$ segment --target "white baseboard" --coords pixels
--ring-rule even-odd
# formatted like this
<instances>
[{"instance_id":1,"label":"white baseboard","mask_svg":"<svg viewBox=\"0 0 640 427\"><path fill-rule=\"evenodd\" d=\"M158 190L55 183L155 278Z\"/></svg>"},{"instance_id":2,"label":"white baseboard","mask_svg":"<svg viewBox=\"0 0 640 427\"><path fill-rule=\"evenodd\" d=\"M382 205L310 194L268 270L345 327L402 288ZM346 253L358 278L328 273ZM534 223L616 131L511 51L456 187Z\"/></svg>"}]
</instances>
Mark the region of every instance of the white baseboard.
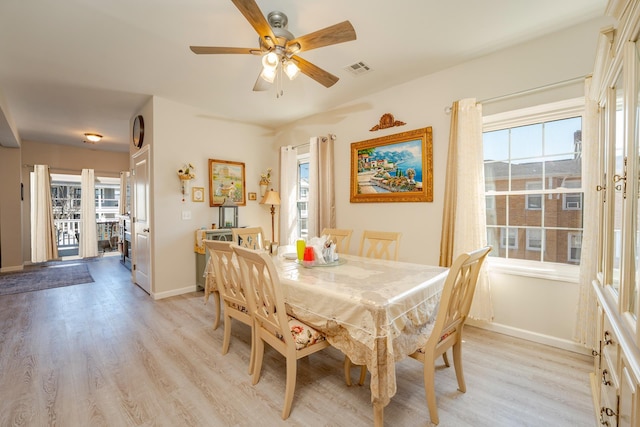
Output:
<instances>
[{"instance_id":1,"label":"white baseboard","mask_svg":"<svg viewBox=\"0 0 640 427\"><path fill-rule=\"evenodd\" d=\"M581 354L587 355L591 355L591 350L573 341L534 332L492 322L480 321L472 319L467 319L466 323L471 326L496 332L506 335L527 340Z\"/></svg>"},{"instance_id":2,"label":"white baseboard","mask_svg":"<svg viewBox=\"0 0 640 427\"><path fill-rule=\"evenodd\" d=\"M169 291L157 293L150 293L154 300L158 300L174 296L181 295L186 293L195 292L197 289L197 285L193 285L178 289L174 289Z\"/></svg>"}]
</instances>

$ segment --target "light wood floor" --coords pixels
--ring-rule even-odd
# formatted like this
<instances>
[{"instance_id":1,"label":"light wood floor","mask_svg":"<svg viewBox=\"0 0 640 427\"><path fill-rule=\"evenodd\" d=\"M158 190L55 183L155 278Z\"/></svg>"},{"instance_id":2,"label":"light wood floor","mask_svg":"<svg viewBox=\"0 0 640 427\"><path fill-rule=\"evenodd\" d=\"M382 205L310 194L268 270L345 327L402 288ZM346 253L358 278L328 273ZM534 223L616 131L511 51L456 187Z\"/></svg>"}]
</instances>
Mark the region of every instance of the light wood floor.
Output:
<instances>
[{"instance_id":1,"label":"light wood floor","mask_svg":"<svg viewBox=\"0 0 640 427\"><path fill-rule=\"evenodd\" d=\"M298 362L298 379L291 416L286 422L280 419L284 391L285 367L282 356L267 347L261 381L253 387L247 373L250 333L244 325L235 323L229 354L221 356L222 328L212 331L213 303L203 304L202 291L156 301L130 282L130 273L112 257L88 264L96 283L0 297L0 426L279 426L372 426L372 411L368 386L345 386L342 371L343 354L332 348ZM458 392L453 368L438 370L436 388L441 426L595 426L588 379L591 358L467 326L463 355L468 393ZM429 426L420 365L408 358L397 365L398 391L385 411L385 426Z\"/></svg>"}]
</instances>

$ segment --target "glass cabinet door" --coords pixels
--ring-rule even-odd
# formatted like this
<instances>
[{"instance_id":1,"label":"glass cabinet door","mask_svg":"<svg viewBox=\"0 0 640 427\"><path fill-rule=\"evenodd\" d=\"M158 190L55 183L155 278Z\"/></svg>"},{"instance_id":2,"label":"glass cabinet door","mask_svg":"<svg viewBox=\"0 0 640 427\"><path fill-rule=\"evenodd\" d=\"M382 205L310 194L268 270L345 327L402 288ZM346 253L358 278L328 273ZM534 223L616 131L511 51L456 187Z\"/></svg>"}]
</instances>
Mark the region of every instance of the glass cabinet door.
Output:
<instances>
[{"instance_id":1,"label":"glass cabinet door","mask_svg":"<svg viewBox=\"0 0 640 427\"><path fill-rule=\"evenodd\" d=\"M624 100L623 73L620 73L614 89L615 97L615 113L613 127L612 152L609 154L613 157L609 162L611 172L607 173L608 179L608 184L614 188L609 193L612 197L609 199L613 206L608 208L613 210L611 219L613 227L612 234L609 238L611 245L613 258L611 268L611 284L616 293L619 293L621 280L621 265L623 254L623 217L624 197L623 193L624 189L622 183L616 178L624 175L625 142L624 133Z\"/></svg>"},{"instance_id":2,"label":"glass cabinet door","mask_svg":"<svg viewBox=\"0 0 640 427\"><path fill-rule=\"evenodd\" d=\"M640 132L639 128L640 124L640 47L636 44L633 49L634 57L634 85L633 92L635 93L633 117L635 121L633 128L633 150L629 150L632 154L629 158L633 163L628 171L632 173L627 180L628 191L636 197L629 197L629 201L633 206L632 220L633 225L631 234L634 238L632 247L633 253L633 261L632 266L633 272L631 276L628 298L628 312L637 320L638 308L638 292L640 277L638 273L640 270L640 184L637 177L640 170ZM636 177L636 179L631 179L631 177Z\"/></svg>"}]
</instances>

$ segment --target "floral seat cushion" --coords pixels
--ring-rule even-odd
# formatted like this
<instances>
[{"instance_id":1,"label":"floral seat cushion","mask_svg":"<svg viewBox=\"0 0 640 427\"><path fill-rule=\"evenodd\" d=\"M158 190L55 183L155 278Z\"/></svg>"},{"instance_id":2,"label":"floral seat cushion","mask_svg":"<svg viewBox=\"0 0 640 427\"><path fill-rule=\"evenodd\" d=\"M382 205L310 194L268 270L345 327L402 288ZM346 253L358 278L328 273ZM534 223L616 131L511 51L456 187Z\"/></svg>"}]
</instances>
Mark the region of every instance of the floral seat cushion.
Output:
<instances>
[{"instance_id":1,"label":"floral seat cushion","mask_svg":"<svg viewBox=\"0 0 640 427\"><path fill-rule=\"evenodd\" d=\"M288 316L288 322L291 333L294 339L297 350L301 350L318 342L326 339L324 335L317 330L293 317Z\"/></svg>"},{"instance_id":2,"label":"floral seat cushion","mask_svg":"<svg viewBox=\"0 0 640 427\"><path fill-rule=\"evenodd\" d=\"M442 335L439 339L438 341L439 343L441 342L456 331L456 329L454 328L450 330L449 330ZM424 354L424 348L421 347L416 350L419 354L420 353Z\"/></svg>"}]
</instances>

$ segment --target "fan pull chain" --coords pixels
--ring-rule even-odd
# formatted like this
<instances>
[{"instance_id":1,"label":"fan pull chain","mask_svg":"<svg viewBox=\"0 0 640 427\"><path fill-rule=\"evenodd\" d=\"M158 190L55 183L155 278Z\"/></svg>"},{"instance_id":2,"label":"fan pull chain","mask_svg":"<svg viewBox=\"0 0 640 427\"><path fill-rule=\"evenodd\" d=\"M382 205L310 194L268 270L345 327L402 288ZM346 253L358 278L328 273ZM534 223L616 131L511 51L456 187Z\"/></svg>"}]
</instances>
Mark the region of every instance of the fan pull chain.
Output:
<instances>
[{"instance_id":1,"label":"fan pull chain","mask_svg":"<svg viewBox=\"0 0 640 427\"><path fill-rule=\"evenodd\" d=\"M283 75L282 77L283 69L282 64L280 64L277 69L276 74L276 96L278 100L284 94L283 89Z\"/></svg>"}]
</instances>

